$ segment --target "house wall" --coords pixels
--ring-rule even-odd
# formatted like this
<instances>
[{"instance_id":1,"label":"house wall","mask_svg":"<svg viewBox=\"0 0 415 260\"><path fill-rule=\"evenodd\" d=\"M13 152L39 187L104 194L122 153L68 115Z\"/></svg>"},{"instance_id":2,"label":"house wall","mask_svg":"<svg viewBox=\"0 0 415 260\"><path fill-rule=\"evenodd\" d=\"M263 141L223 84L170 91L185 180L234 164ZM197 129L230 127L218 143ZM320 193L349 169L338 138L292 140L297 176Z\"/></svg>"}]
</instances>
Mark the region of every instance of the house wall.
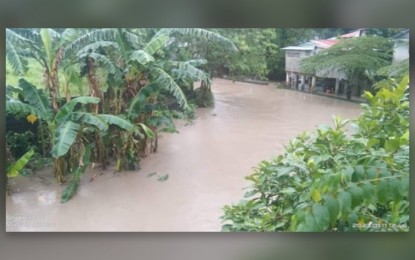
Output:
<instances>
[{"instance_id":1,"label":"house wall","mask_svg":"<svg viewBox=\"0 0 415 260\"><path fill-rule=\"evenodd\" d=\"M309 50L306 51L302 50L288 50L286 51L285 60L285 67L287 72L294 72L299 73L300 71L300 65L299 67L300 60L311 55L311 51Z\"/></svg>"},{"instance_id":2,"label":"house wall","mask_svg":"<svg viewBox=\"0 0 415 260\"><path fill-rule=\"evenodd\" d=\"M409 44L406 42L402 41L398 41L397 43L396 41L394 47L393 62L398 62L406 59L409 58Z\"/></svg>"},{"instance_id":3,"label":"house wall","mask_svg":"<svg viewBox=\"0 0 415 260\"><path fill-rule=\"evenodd\" d=\"M300 65L300 61L304 58L309 57L312 53L312 51L296 51L290 50L286 52L285 67L288 74L296 73L301 74ZM318 72L317 71L316 76L321 77L333 78L346 79L346 78L345 74L337 71L326 71L324 72Z\"/></svg>"},{"instance_id":4,"label":"house wall","mask_svg":"<svg viewBox=\"0 0 415 260\"><path fill-rule=\"evenodd\" d=\"M409 58L409 30L405 30L407 31L404 33L399 34L399 36L395 37L394 40L394 47L393 62L399 62L401 61Z\"/></svg>"}]
</instances>

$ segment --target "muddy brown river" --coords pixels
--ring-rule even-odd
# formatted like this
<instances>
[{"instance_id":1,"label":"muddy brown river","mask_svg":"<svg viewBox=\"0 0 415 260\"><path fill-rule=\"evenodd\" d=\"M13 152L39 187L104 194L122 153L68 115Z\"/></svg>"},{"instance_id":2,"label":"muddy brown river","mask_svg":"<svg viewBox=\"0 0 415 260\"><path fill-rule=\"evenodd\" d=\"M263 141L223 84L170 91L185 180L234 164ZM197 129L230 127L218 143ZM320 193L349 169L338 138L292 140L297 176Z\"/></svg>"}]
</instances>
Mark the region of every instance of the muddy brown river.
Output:
<instances>
[{"instance_id":1,"label":"muddy brown river","mask_svg":"<svg viewBox=\"0 0 415 260\"><path fill-rule=\"evenodd\" d=\"M60 204L60 195L63 188L55 183L50 169L38 173L31 177L18 177L11 182L15 194L6 197L6 231L220 231L222 210L223 205L239 202L245 191L242 189L250 184L243 178L252 173L255 166L262 160L269 159L283 152L283 147L289 140L305 130L310 131L320 124L331 124L331 115L340 115L344 118L356 118L361 112L359 104L283 89L278 89L273 85L259 85L215 79L212 88L215 98L215 107L210 109L198 109L197 118L190 126L178 121L179 134L161 134L158 153L149 155L141 161L141 170L114 174L112 169L103 172L98 169L90 170L84 175L77 194L68 203ZM168 179L163 182L157 181L157 176L150 177L146 176L155 171L161 176L168 174ZM97 174L103 174L91 181L91 177Z\"/></svg>"}]
</instances>

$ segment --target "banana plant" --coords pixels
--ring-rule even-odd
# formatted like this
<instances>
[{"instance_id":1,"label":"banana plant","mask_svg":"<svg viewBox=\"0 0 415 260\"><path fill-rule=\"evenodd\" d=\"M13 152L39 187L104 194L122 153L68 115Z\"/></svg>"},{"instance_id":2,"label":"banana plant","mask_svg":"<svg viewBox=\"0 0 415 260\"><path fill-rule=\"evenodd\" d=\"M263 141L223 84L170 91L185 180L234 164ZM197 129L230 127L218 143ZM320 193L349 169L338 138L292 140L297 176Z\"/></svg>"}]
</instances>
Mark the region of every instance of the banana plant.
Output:
<instances>
[{"instance_id":1,"label":"banana plant","mask_svg":"<svg viewBox=\"0 0 415 260\"><path fill-rule=\"evenodd\" d=\"M6 191L8 195L12 195L12 190L9 184L9 178L13 178L18 176L26 166L29 162L35 153L33 149L31 149L14 162L10 163L9 160L14 160L10 157L12 156L7 156L8 161L7 164L8 164L6 174L7 178L6 179ZM6 145L6 153L8 153L8 150Z\"/></svg>"},{"instance_id":2,"label":"banana plant","mask_svg":"<svg viewBox=\"0 0 415 260\"><path fill-rule=\"evenodd\" d=\"M34 150L32 149L31 149L22 156L16 161L8 166L7 171L7 177L9 178L17 177L30 160L34 154Z\"/></svg>"},{"instance_id":3,"label":"banana plant","mask_svg":"<svg viewBox=\"0 0 415 260\"><path fill-rule=\"evenodd\" d=\"M168 46L174 43L176 39L175 35L180 34L189 35L203 39L207 41L218 41L233 51L237 50L235 46L230 40L216 33L203 29L191 28L171 29L173 28L159 30L150 40L146 41L148 30L104 28L102 29L96 29L86 33L70 43L65 49L65 55L78 57L81 64L84 64L90 71L92 58L95 65L105 68L113 84L123 89L129 98L125 103L124 110L128 109L128 103L135 97L141 88L151 84L158 86L158 89L165 90L172 94L183 109L188 109L188 104L185 95L176 81L185 78L190 78L194 81L197 80L208 81L208 76L201 70L196 67L206 62L202 59L182 62L166 59L162 51L168 51Z\"/></svg>"},{"instance_id":4,"label":"banana plant","mask_svg":"<svg viewBox=\"0 0 415 260\"><path fill-rule=\"evenodd\" d=\"M21 76L24 75L28 68L28 60L32 60L40 64L44 71L44 83L49 93L53 113L57 113L59 108L58 101L59 93L60 89L59 85L59 71L63 58L65 46L73 40L81 30L70 29L60 30L56 30L49 28L34 29L30 28L21 28L19 29L6 29L6 56L13 70Z\"/></svg>"},{"instance_id":5,"label":"banana plant","mask_svg":"<svg viewBox=\"0 0 415 260\"><path fill-rule=\"evenodd\" d=\"M25 102L11 97L6 101L6 112L12 114L29 114L33 120L41 120L46 124L46 128L52 140L51 156L55 159L55 170L59 182L63 182L64 169L60 169L59 159L65 156L76 141L79 135L86 126L95 128L104 134L108 129L109 125L114 125L125 131L133 133L138 133L142 132L148 135L149 133L131 124L128 120L121 117L107 114L95 114L87 112L83 110L76 109L77 106L82 106L90 104L95 104L99 102L99 98L84 96L78 97L71 100L60 108L58 112L54 115L50 102L43 90L37 88L32 84L23 79L19 79L19 85L24 95Z\"/></svg>"}]
</instances>

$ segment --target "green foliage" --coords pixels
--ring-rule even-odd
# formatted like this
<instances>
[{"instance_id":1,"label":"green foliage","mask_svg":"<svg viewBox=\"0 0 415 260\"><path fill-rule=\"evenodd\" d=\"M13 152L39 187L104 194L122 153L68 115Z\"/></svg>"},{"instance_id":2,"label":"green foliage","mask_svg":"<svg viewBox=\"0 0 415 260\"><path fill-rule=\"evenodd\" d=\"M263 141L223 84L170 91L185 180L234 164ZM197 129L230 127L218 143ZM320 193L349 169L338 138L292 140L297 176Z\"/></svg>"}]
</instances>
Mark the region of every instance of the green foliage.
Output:
<instances>
[{"instance_id":1,"label":"green foliage","mask_svg":"<svg viewBox=\"0 0 415 260\"><path fill-rule=\"evenodd\" d=\"M21 133L14 132L10 131L9 130L6 134L6 143L12 157L15 158L23 156L23 154L32 149L36 152L38 152L38 146L37 148L38 143L35 135L32 131L28 131Z\"/></svg>"},{"instance_id":2,"label":"green foliage","mask_svg":"<svg viewBox=\"0 0 415 260\"><path fill-rule=\"evenodd\" d=\"M177 100L180 105L183 109L188 109L188 105L187 100L181 88L180 87L170 75L163 70L159 68L155 68L154 70L155 80L159 85L166 89L173 94L173 95Z\"/></svg>"},{"instance_id":3,"label":"green foliage","mask_svg":"<svg viewBox=\"0 0 415 260\"><path fill-rule=\"evenodd\" d=\"M18 80L18 88L7 86L6 112L17 117L25 117L32 123L38 121L41 134L42 154L46 157L53 156L55 176L60 184L65 183L67 173L77 176L84 170L78 169L81 147L93 144L93 160L102 163L104 169L109 156L113 156L117 163L117 171L126 167L134 170L134 164L144 156L148 145L154 153L157 149L158 131L177 132L172 119L180 117L190 117L194 111L194 106L189 106L186 96L179 83L186 82L192 83L199 80L210 86L210 77L202 67L207 63L200 55L191 59L178 59L169 54L169 47L176 44L178 35L197 38L200 43L213 42L223 45L225 49L235 51L235 45L228 39L215 32L196 28L142 29L108 28L88 29L52 29L48 28L32 29L6 29L7 77L9 83L17 84L16 74L24 76ZM74 177L62 194L62 203L68 200L75 194L80 181ZM72 98L73 85L78 85L80 93L84 92L83 85L89 88L90 97L84 96ZM178 44L178 48L184 49L186 46ZM35 85L43 87L38 89Z\"/></svg>"},{"instance_id":4,"label":"green foliage","mask_svg":"<svg viewBox=\"0 0 415 260\"><path fill-rule=\"evenodd\" d=\"M76 193L78 189L79 183L79 181L73 180L71 180L67 186L66 186L61 195L61 203L64 203L71 199Z\"/></svg>"},{"instance_id":5,"label":"green foliage","mask_svg":"<svg viewBox=\"0 0 415 260\"><path fill-rule=\"evenodd\" d=\"M275 30L276 29L217 29L217 31L233 41L239 52L230 52L222 48L218 45L214 43L208 45L205 50L208 63L209 70L212 74L221 76L225 75L236 78L266 79L270 70L274 69L275 59L280 51L279 46L275 44L277 36Z\"/></svg>"},{"instance_id":6,"label":"green foliage","mask_svg":"<svg viewBox=\"0 0 415 260\"><path fill-rule=\"evenodd\" d=\"M64 203L71 199L76 193L78 189L80 181L80 175L84 173L86 169L90 162L91 152L92 147L93 146L89 145L86 147L84 147L82 152L81 153L80 159L77 166L76 166L72 172L72 178L61 194L61 203Z\"/></svg>"},{"instance_id":7,"label":"green foliage","mask_svg":"<svg viewBox=\"0 0 415 260\"><path fill-rule=\"evenodd\" d=\"M93 97L84 96L82 97L78 97L71 100L62 106L59 110L55 116L54 120L58 122L59 122L69 115L73 112L76 105L79 104L85 104L83 105L90 104L95 104L99 103L99 98Z\"/></svg>"},{"instance_id":8,"label":"green foliage","mask_svg":"<svg viewBox=\"0 0 415 260\"><path fill-rule=\"evenodd\" d=\"M349 121L334 117L334 127L321 126L313 133L304 133L292 140L285 148L285 153L270 161L263 161L252 175L245 178L253 183L246 195L246 199L235 205L224 206L223 231L409 231L409 118L408 77L399 84L390 83L380 88L376 95L366 92L365 96L370 104L362 104L363 114L353 122L356 129L352 135L346 134L345 127Z\"/></svg>"},{"instance_id":9,"label":"green foliage","mask_svg":"<svg viewBox=\"0 0 415 260\"><path fill-rule=\"evenodd\" d=\"M52 111L50 107L50 103L46 95L43 90L39 89L37 89L34 85L23 79L19 79L19 86L22 90L23 91L25 100L34 108L39 112L35 112L39 118L42 118L46 120L51 119L52 113Z\"/></svg>"},{"instance_id":10,"label":"green foliage","mask_svg":"<svg viewBox=\"0 0 415 260\"><path fill-rule=\"evenodd\" d=\"M201 87L195 90L195 104L199 107L212 107L214 104L214 98L213 94L209 88L205 88Z\"/></svg>"},{"instance_id":11,"label":"green foliage","mask_svg":"<svg viewBox=\"0 0 415 260\"><path fill-rule=\"evenodd\" d=\"M341 42L310 57L301 60L300 67L306 73L314 74L318 73L322 75L328 75L332 73L343 72L350 80L372 79L378 69L390 64L392 58L393 50L392 48L393 44L391 40L377 36L366 36L356 38L342 39Z\"/></svg>"},{"instance_id":12,"label":"green foliage","mask_svg":"<svg viewBox=\"0 0 415 260\"><path fill-rule=\"evenodd\" d=\"M10 165L7 169L7 177L10 178L18 176L19 174L28 163L34 154L35 153L33 149L31 149L31 150L27 152L15 162Z\"/></svg>"},{"instance_id":13,"label":"green foliage","mask_svg":"<svg viewBox=\"0 0 415 260\"><path fill-rule=\"evenodd\" d=\"M155 133L148 127L144 124L142 123L140 123L138 124L148 139L149 138L155 138Z\"/></svg>"},{"instance_id":14,"label":"green foliage","mask_svg":"<svg viewBox=\"0 0 415 260\"><path fill-rule=\"evenodd\" d=\"M409 58L399 62L391 63L393 64L380 68L376 73L376 75L381 77L388 78L393 78L397 80L398 81L402 80L404 76L409 74Z\"/></svg>"},{"instance_id":15,"label":"green foliage","mask_svg":"<svg viewBox=\"0 0 415 260\"><path fill-rule=\"evenodd\" d=\"M135 130L135 126L129 121L119 116L112 115L108 114L100 114L96 116L105 122L110 125L115 125L120 128L125 130L131 132Z\"/></svg>"},{"instance_id":16,"label":"green foliage","mask_svg":"<svg viewBox=\"0 0 415 260\"><path fill-rule=\"evenodd\" d=\"M15 44L21 40L22 40L22 37L14 32L14 31L7 29L6 30L6 50L7 48L6 57L8 62L14 71L18 73L20 75L22 75L26 73L28 69L27 60L23 59L19 54L19 50Z\"/></svg>"},{"instance_id":17,"label":"green foliage","mask_svg":"<svg viewBox=\"0 0 415 260\"><path fill-rule=\"evenodd\" d=\"M66 154L75 141L77 137L78 131L80 129L80 125L71 121L67 121L61 125L57 128L54 130L55 141L53 145L51 153L54 158L58 158Z\"/></svg>"}]
</instances>

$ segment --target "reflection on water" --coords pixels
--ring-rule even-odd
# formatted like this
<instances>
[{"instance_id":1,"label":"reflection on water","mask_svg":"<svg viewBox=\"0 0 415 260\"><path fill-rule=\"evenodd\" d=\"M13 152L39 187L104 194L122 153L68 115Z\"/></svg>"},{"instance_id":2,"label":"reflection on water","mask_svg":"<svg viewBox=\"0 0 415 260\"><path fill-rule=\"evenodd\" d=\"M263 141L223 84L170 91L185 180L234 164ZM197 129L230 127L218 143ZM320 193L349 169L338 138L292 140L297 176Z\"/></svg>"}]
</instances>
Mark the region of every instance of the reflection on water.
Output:
<instances>
[{"instance_id":1,"label":"reflection on water","mask_svg":"<svg viewBox=\"0 0 415 260\"><path fill-rule=\"evenodd\" d=\"M7 197L6 206L6 214L12 216L42 216L54 225L50 231L220 231L221 208L226 204L235 203L241 199L244 193L243 188L250 184L243 178L252 173L253 169L261 160L268 159L282 152L289 139L306 130L310 131L320 124L331 124L331 115L340 115L344 118L354 118L360 114L360 108L358 104L276 88L271 85L256 85L215 79L212 87L215 97L215 107L211 109L199 109L194 124L187 126L179 123L179 134L162 134L159 143L159 151L143 159L139 171L114 175L111 168L91 182L89 178L102 171L96 170L87 172L76 196L66 204L60 204L60 194L63 188L54 184L48 185L18 178L12 186L19 191L12 196ZM169 180L160 183L155 179L146 176L153 171L161 175L169 174ZM29 230L15 225L6 227L8 231ZM51 171L44 173L46 178L52 179ZM43 231L32 227L30 231L36 230Z\"/></svg>"}]
</instances>

